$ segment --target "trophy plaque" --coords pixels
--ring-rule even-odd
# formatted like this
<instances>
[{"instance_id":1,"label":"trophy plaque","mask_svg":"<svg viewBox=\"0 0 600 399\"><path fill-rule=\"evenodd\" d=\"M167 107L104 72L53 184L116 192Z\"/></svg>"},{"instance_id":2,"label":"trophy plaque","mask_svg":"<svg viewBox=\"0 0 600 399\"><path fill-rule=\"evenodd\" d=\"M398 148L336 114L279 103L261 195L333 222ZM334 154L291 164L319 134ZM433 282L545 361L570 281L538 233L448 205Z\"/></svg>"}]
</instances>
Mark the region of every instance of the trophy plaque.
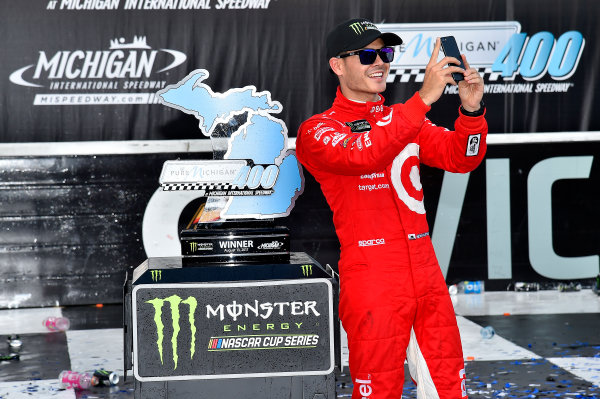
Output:
<instances>
[{"instance_id":1,"label":"trophy plaque","mask_svg":"<svg viewBox=\"0 0 600 399\"><path fill-rule=\"evenodd\" d=\"M289 261L290 253L290 244L289 229L284 226L273 226L269 222L258 223L253 221L235 222L197 224L196 228L182 230L180 238L182 255L186 265L213 263L241 264L248 263L284 263Z\"/></svg>"}]
</instances>

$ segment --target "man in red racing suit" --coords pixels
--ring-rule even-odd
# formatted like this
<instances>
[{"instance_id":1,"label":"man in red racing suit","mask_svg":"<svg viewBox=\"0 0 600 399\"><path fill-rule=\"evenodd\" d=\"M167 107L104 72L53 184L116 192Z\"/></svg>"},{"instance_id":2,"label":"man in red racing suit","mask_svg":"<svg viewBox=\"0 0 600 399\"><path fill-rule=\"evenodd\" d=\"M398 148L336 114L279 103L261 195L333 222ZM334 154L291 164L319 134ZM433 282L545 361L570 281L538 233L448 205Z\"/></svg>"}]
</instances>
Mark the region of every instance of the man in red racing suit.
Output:
<instances>
[{"instance_id":1,"label":"man in red racing suit","mask_svg":"<svg viewBox=\"0 0 600 399\"><path fill-rule=\"evenodd\" d=\"M297 158L319 183L333 214L333 220L341 246L339 265L340 280L340 317L348 336L351 375L354 383L352 399L401 398L404 376L404 361L408 352L411 375L417 383L418 398L466 398L464 363L460 338L453 307L430 238L425 213L420 175L420 163L457 173L470 172L479 165L485 155L487 127L482 101L483 81L473 68L445 67L452 60L447 57L438 63L439 39L433 52L422 89L403 104L385 105L381 93L389 67L379 51L372 64L363 64L362 58L336 55L355 49L380 49L384 45L400 43L372 27L364 30L372 36L341 50L329 42L336 29L358 23L368 27L369 21L356 19L337 26L328 38L328 55L331 69L338 75L340 83L333 106L328 110L305 121L299 128L296 145ZM425 117L431 106L441 95L446 84L455 84L450 72L463 72L466 80L459 85L462 103L453 132L435 125ZM340 64L353 59L354 64Z\"/></svg>"}]
</instances>

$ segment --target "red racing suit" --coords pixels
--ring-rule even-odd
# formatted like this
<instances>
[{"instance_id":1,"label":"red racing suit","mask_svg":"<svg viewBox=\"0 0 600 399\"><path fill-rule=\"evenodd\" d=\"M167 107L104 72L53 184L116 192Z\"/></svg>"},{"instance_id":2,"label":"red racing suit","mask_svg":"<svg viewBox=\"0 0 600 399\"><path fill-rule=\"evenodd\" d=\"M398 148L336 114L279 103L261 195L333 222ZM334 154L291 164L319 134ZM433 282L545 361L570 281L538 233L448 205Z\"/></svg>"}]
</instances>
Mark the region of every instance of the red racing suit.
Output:
<instances>
[{"instance_id":1,"label":"red racing suit","mask_svg":"<svg viewBox=\"0 0 600 399\"><path fill-rule=\"evenodd\" d=\"M344 97L338 87L336 98L330 109L307 120L300 126L296 143L297 158L319 183L326 199L333 212L333 220L341 246L339 266L340 282L340 317L348 336L350 371L354 382L353 399L363 398L376 399L401 397L404 378L404 361L408 350L411 372L418 385L419 397L451 399L466 397L464 363L460 338L453 306L430 239L425 213L420 175L420 163L457 173L470 172L480 164L486 151L487 124L484 116L470 117L459 113L454 132L435 125L424 116L430 110L417 93L405 103L385 107L383 96L376 102L355 102Z\"/></svg>"}]
</instances>

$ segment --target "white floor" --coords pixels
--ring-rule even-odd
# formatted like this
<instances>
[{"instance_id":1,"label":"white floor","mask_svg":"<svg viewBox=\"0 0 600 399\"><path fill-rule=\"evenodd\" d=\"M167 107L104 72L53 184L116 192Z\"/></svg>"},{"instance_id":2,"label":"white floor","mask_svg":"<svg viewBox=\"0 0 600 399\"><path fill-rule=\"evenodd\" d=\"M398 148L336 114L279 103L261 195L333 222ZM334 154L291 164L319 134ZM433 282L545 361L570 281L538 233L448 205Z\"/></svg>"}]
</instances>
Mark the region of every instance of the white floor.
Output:
<instances>
[{"instance_id":1,"label":"white floor","mask_svg":"<svg viewBox=\"0 0 600 399\"><path fill-rule=\"evenodd\" d=\"M43 399L49 398L56 399L75 399L76 397L74 390L64 390L59 388L58 380L36 380L34 381L4 382L0 382L0 398L13 399L29 399L33 397Z\"/></svg>"},{"instance_id":2,"label":"white floor","mask_svg":"<svg viewBox=\"0 0 600 399\"><path fill-rule=\"evenodd\" d=\"M496 291L482 294L458 294L452 296L456 314L463 316L518 314L549 314L572 313L600 313L600 297L588 288L577 292L560 292L556 290L546 290L534 292Z\"/></svg>"}]
</instances>

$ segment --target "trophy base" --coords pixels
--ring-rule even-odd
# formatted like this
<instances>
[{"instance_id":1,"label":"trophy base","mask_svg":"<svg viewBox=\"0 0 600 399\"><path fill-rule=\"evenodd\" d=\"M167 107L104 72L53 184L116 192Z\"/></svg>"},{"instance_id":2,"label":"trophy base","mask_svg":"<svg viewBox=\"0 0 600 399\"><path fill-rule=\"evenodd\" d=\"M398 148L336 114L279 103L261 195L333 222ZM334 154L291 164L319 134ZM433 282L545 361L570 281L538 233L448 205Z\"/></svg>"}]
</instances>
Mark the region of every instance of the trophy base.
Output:
<instances>
[{"instance_id":1,"label":"trophy base","mask_svg":"<svg viewBox=\"0 0 600 399\"><path fill-rule=\"evenodd\" d=\"M183 262L187 266L199 266L207 264L281 263L288 262L290 257L290 246L289 229L284 226L274 226L269 223L253 221L236 221L232 222L208 223L196 225L194 229L186 229L181 231L180 239Z\"/></svg>"}]
</instances>

